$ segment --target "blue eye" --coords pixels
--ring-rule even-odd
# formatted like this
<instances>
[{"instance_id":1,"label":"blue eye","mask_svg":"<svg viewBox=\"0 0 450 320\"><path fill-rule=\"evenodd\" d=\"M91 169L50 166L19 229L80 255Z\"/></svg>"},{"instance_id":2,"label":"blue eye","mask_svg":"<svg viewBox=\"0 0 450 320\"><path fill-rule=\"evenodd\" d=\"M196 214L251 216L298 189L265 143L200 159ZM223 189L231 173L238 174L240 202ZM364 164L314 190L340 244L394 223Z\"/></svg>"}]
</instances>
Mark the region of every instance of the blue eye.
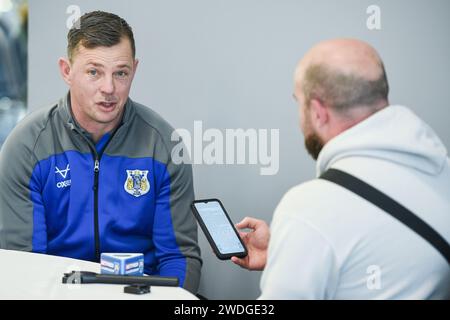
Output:
<instances>
[{"instance_id":1,"label":"blue eye","mask_svg":"<svg viewBox=\"0 0 450 320\"><path fill-rule=\"evenodd\" d=\"M120 71L116 72L116 75L120 78L126 77L128 74L127 72L123 71Z\"/></svg>"},{"instance_id":2,"label":"blue eye","mask_svg":"<svg viewBox=\"0 0 450 320\"><path fill-rule=\"evenodd\" d=\"M95 69L90 69L88 72L88 74L92 76L96 76L97 74L97 70Z\"/></svg>"}]
</instances>

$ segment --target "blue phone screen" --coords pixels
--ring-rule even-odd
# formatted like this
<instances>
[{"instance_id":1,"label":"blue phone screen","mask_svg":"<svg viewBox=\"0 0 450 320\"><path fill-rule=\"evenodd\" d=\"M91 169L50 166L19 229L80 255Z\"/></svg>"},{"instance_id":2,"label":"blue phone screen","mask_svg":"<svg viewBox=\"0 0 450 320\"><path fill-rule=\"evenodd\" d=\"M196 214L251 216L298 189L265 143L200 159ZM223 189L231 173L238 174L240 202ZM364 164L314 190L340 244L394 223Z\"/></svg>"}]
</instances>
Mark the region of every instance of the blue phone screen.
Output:
<instances>
[{"instance_id":1,"label":"blue phone screen","mask_svg":"<svg viewBox=\"0 0 450 320\"><path fill-rule=\"evenodd\" d=\"M217 201L210 201L203 204L199 202L194 204L199 214L215 243L220 253L225 254L231 253L244 252L245 250L240 241L221 206Z\"/></svg>"}]
</instances>

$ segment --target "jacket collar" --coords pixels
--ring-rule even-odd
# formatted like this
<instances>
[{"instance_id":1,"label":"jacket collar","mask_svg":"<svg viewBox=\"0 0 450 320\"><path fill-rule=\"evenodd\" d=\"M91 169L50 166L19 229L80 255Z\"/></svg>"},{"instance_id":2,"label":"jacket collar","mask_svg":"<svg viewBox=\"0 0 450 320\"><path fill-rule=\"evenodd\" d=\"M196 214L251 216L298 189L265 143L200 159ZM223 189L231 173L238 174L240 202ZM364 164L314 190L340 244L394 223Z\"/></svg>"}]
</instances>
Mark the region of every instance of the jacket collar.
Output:
<instances>
[{"instance_id":1,"label":"jacket collar","mask_svg":"<svg viewBox=\"0 0 450 320\"><path fill-rule=\"evenodd\" d=\"M70 90L64 97L59 100L58 105L58 110L62 118L65 125L71 130L78 130L82 132L86 132L78 123L73 115L71 107ZM135 114L135 109L133 101L129 97L125 104L123 117L118 127L128 125L131 121Z\"/></svg>"}]
</instances>

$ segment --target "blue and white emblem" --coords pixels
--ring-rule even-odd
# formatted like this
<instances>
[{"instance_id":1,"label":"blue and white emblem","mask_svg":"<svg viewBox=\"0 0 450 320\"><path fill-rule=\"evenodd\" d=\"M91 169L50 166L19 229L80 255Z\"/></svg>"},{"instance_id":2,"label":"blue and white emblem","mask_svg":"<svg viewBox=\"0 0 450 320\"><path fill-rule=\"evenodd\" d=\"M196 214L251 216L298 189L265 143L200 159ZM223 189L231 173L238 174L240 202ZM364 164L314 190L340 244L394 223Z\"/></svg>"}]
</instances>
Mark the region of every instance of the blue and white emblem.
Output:
<instances>
[{"instance_id":1,"label":"blue and white emblem","mask_svg":"<svg viewBox=\"0 0 450 320\"><path fill-rule=\"evenodd\" d=\"M127 170L127 178L124 185L124 188L126 192L136 197L139 197L149 192L150 188L150 184L147 177L149 170L135 170Z\"/></svg>"},{"instance_id":2,"label":"blue and white emblem","mask_svg":"<svg viewBox=\"0 0 450 320\"><path fill-rule=\"evenodd\" d=\"M63 188L70 187L71 185L70 170L70 166L68 163L65 168L66 169L61 169L57 167L59 166L55 166L55 174L60 174L55 176L57 177L61 176L60 177L65 180L56 182L56 187L60 189Z\"/></svg>"}]
</instances>

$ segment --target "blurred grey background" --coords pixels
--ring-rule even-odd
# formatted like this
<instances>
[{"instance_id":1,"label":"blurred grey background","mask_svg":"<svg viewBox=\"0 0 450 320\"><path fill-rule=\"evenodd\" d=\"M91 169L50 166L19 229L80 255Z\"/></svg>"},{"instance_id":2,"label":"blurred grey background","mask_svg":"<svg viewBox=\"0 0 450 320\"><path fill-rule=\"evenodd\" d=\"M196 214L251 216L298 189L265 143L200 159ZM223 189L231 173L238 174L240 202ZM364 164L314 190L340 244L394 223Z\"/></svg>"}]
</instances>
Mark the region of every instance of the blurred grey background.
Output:
<instances>
[{"instance_id":1,"label":"blurred grey background","mask_svg":"<svg viewBox=\"0 0 450 320\"><path fill-rule=\"evenodd\" d=\"M27 90L27 45L28 15L28 4L27 0L0 0L0 148L9 133L20 119L26 114Z\"/></svg>"},{"instance_id":2,"label":"blurred grey background","mask_svg":"<svg viewBox=\"0 0 450 320\"><path fill-rule=\"evenodd\" d=\"M449 85L450 65L450 1L362 0L325 1L291 0L278 1L272 0L137 0L129 1L29 0L29 73L28 110L31 111L54 102L66 93L67 89L59 74L57 63L59 57L65 55L67 27L66 22L71 15L65 12L70 5L78 5L83 13L95 10L111 11L125 18L134 30L138 57L140 62L131 93L133 99L154 109L176 128L186 128L192 132L195 120L203 120L203 128L232 129L280 129L280 168L278 174L270 176L260 176L260 165L194 165L196 198L216 197L222 200L232 219L237 222L247 215L258 217L270 222L274 210L281 197L290 187L314 177L314 163L303 149L303 138L298 127L297 107L292 98L292 77L296 63L311 46L321 40L337 37L355 37L369 42L378 50L385 63L391 88L390 103L408 105L435 129L448 149L450 145L450 91ZM253 299L259 296L260 272L250 272L239 268L228 261L220 261L214 255L200 229L200 243L204 260L200 293L211 299ZM369 16L365 10L373 3L381 8L381 30L368 30L366 23Z\"/></svg>"}]
</instances>

